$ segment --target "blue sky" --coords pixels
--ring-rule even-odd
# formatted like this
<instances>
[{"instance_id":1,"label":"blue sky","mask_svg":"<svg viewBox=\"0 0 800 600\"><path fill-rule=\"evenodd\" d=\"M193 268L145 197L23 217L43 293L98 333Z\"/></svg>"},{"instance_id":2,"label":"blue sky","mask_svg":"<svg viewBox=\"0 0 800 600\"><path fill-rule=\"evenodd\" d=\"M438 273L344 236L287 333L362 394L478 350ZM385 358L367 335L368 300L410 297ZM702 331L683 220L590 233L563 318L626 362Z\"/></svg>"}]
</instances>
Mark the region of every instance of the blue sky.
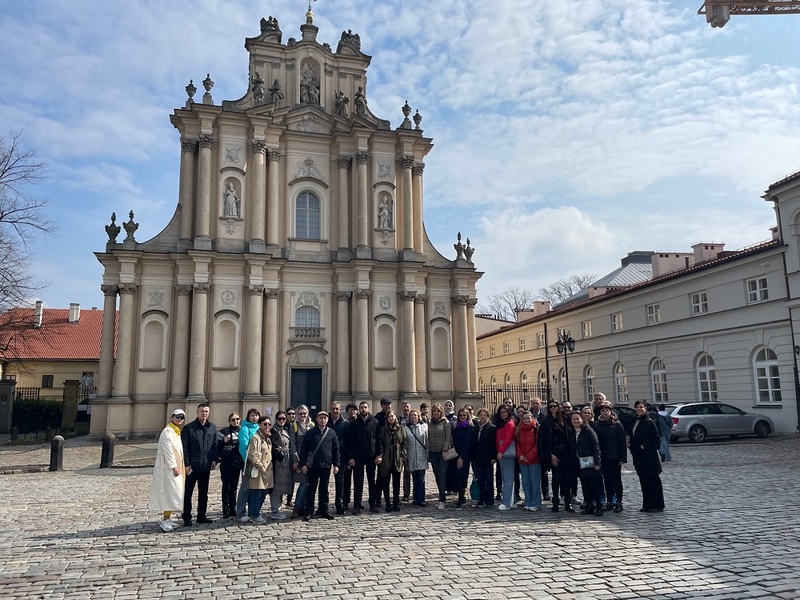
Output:
<instances>
[{"instance_id":1,"label":"blue sky","mask_svg":"<svg viewBox=\"0 0 800 600\"><path fill-rule=\"evenodd\" d=\"M423 115L422 127L435 143L425 168L425 218L428 235L443 254L453 256L452 244L459 229L476 246L475 264L485 275L479 285L479 299L512 285L535 290L571 273L608 273L632 250L687 251L695 241L725 242L729 250L766 240L775 218L771 206L759 198L769 184L800 168L800 16L733 17L723 29L711 29L696 12L701 2L638 0L385 0L321 0L313 5L319 40L335 47L342 30L351 29L361 36L362 50L374 58L366 76L371 112L399 126L404 100ZM56 236L35 243L32 273L49 284L40 296L49 307L102 306L101 269L92 252L103 250L111 211L121 219L134 209L140 242L165 228L177 205L179 137L167 117L185 101L184 85L212 74L214 102L241 97L246 90L248 61L243 38L258 35L261 17L277 16L285 39L298 36L306 8L304 0L155 1L29 0L3 3L0 18L0 132L22 130L23 142L47 162L49 178L35 193L49 199L48 217L58 225Z\"/></svg>"}]
</instances>

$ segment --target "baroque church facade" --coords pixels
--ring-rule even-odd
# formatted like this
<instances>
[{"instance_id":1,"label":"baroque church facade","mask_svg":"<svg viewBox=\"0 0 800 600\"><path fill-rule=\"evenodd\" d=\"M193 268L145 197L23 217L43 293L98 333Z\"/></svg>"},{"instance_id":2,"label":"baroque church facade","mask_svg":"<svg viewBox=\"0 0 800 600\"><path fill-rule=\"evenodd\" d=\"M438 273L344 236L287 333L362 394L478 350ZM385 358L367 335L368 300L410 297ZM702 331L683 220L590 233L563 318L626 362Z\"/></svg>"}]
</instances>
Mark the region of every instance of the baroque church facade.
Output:
<instances>
[{"instance_id":1,"label":"baroque church facade","mask_svg":"<svg viewBox=\"0 0 800 600\"><path fill-rule=\"evenodd\" d=\"M431 245L423 226L423 161L433 145L420 128L421 116L403 105L403 122L395 129L368 108L366 70L372 58L361 51L359 35L344 31L336 49L317 41L318 29L309 10L299 38L285 42L277 18L261 19L261 34L244 42L249 55L249 81L243 98L215 104L210 93L214 83L207 76L202 99L193 99L197 87L189 83L187 104L170 115L182 143L178 208L165 230L146 242L136 242L133 215L123 224L125 239L118 243L119 226L112 219L106 251L95 253L103 266L104 319L96 397L92 410L91 435L146 436L158 432L174 407L193 415L196 404L209 401L218 421L230 412L256 407L268 414L289 405L308 404L313 415L331 400L376 402L383 395L412 402L472 399L478 386L475 338L476 271L469 244L455 243L456 260L446 258ZM115 311L119 311L115 341Z\"/></svg>"}]
</instances>

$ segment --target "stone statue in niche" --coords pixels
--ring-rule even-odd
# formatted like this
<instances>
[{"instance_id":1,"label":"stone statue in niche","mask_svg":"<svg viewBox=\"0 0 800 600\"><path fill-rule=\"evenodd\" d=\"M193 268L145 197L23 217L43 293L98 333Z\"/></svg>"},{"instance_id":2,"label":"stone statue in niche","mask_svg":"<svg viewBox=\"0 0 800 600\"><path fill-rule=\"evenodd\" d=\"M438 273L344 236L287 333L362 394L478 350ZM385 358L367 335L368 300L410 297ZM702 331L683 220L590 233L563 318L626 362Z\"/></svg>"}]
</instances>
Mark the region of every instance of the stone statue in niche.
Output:
<instances>
[{"instance_id":1,"label":"stone statue in niche","mask_svg":"<svg viewBox=\"0 0 800 600\"><path fill-rule=\"evenodd\" d=\"M391 229L392 219L392 214L391 201L387 201L387 198L382 198L378 208L378 221L379 229Z\"/></svg>"},{"instance_id":2,"label":"stone statue in niche","mask_svg":"<svg viewBox=\"0 0 800 600\"><path fill-rule=\"evenodd\" d=\"M240 218L240 199L232 183L229 181L226 185L224 193L223 213L223 217Z\"/></svg>"},{"instance_id":3,"label":"stone statue in niche","mask_svg":"<svg viewBox=\"0 0 800 600\"><path fill-rule=\"evenodd\" d=\"M279 80L276 78L272 86L268 90L271 96L271 103L276 104L284 98L284 94L283 94Z\"/></svg>"},{"instance_id":4,"label":"stone statue in niche","mask_svg":"<svg viewBox=\"0 0 800 600\"><path fill-rule=\"evenodd\" d=\"M300 97L301 103L314 104L319 104L319 99L320 95L319 88L319 77L317 67L312 67L308 62L302 67L300 89Z\"/></svg>"},{"instance_id":5,"label":"stone statue in niche","mask_svg":"<svg viewBox=\"0 0 800 600\"><path fill-rule=\"evenodd\" d=\"M251 78L251 82L252 90L255 102L256 106L257 105L263 104L265 96L264 80L256 70L254 77Z\"/></svg>"},{"instance_id":6,"label":"stone statue in niche","mask_svg":"<svg viewBox=\"0 0 800 600\"><path fill-rule=\"evenodd\" d=\"M357 91L355 95L354 102L355 110L356 114L360 116L364 116L366 112L367 102L366 97L361 86L359 86Z\"/></svg>"},{"instance_id":7,"label":"stone statue in niche","mask_svg":"<svg viewBox=\"0 0 800 600\"><path fill-rule=\"evenodd\" d=\"M335 112L342 116L347 117L347 108L349 101L349 97L341 90L335 91Z\"/></svg>"}]
</instances>

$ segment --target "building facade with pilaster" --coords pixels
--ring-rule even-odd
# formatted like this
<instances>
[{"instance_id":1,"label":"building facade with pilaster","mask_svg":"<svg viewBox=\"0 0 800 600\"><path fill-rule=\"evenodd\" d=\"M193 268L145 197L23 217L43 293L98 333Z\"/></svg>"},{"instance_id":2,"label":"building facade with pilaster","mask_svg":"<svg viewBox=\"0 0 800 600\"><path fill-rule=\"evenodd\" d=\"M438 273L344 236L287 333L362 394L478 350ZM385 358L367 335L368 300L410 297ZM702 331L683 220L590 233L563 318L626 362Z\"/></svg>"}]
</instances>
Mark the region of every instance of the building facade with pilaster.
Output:
<instances>
[{"instance_id":1,"label":"building facade with pilaster","mask_svg":"<svg viewBox=\"0 0 800 600\"><path fill-rule=\"evenodd\" d=\"M181 161L178 207L171 221L161 233L146 242L136 242L134 215L122 225L126 238L116 241L121 229L112 219L106 250L96 254L104 269L102 288L109 322L103 331L97 389L91 424L92 435L145 436L158 432L176 406L193 415L196 404L208 400L218 421L230 412L256 407L263 412L306 403L313 414L334 400L377 402L382 395L413 401L473 398L478 385L474 311L478 278L469 244L455 243L455 260L440 255L428 239L423 224L424 159L433 146L421 129L421 116L405 104L399 128L372 114L368 106L366 71L372 57L362 53L359 35L343 31L336 50L317 40L318 29L309 10L299 38L286 41L276 18L261 19L261 34L244 41L249 55L249 79L241 99L214 104L210 76L203 82L204 96L195 100L196 86L189 82L185 107L175 110L170 119L180 135ZM111 318L119 310L116 350Z\"/></svg>"}]
</instances>

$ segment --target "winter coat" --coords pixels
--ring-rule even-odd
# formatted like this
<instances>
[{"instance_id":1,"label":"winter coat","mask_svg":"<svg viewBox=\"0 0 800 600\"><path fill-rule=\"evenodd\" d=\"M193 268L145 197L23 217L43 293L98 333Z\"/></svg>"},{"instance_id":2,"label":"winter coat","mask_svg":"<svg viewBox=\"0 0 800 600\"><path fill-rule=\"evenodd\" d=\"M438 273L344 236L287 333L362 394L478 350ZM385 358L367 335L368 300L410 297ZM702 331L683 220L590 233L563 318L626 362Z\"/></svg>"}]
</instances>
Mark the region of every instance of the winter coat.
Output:
<instances>
[{"instance_id":1,"label":"winter coat","mask_svg":"<svg viewBox=\"0 0 800 600\"><path fill-rule=\"evenodd\" d=\"M197 419L185 425L181 433L181 439L183 447L184 464L195 472L200 473L210 472L212 463L219 463L217 451L218 438L216 426L208 420L202 426Z\"/></svg>"},{"instance_id":2,"label":"winter coat","mask_svg":"<svg viewBox=\"0 0 800 600\"><path fill-rule=\"evenodd\" d=\"M553 468L551 457L554 456L558 459L558 468L561 470L572 471L572 460L570 450L570 436L574 437L574 433L570 426L564 421L563 427L559 425L557 421L551 417L547 417L542 426L539 433L541 442L540 449L540 463L543 469L548 470Z\"/></svg>"},{"instance_id":3,"label":"winter coat","mask_svg":"<svg viewBox=\"0 0 800 600\"><path fill-rule=\"evenodd\" d=\"M661 462L659 452L661 440L656 424L651 420L649 416L638 417L633 426L630 441L631 456L638 476L655 476L662 472Z\"/></svg>"},{"instance_id":4,"label":"winter coat","mask_svg":"<svg viewBox=\"0 0 800 600\"><path fill-rule=\"evenodd\" d=\"M437 421L431 420L428 426L428 449L429 455L446 451L452 446L452 430L451 423L445 418L441 418Z\"/></svg>"},{"instance_id":5,"label":"winter coat","mask_svg":"<svg viewBox=\"0 0 800 600\"><path fill-rule=\"evenodd\" d=\"M517 461L522 465L531 465L540 463L539 454L539 427L534 419L529 426L521 421L515 432L516 451ZM521 460L524 455L525 461Z\"/></svg>"},{"instance_id":6,"label":"winter coat","mask_svg":"<svg viewBox=\"0 0 800 600\"><path fill-rule=\"evenodd\" d=\"M247 454L250 441L252 437L258 430L258 424L247 421L243 421L239 433L239 450L243 463L247 458Z\"/></svg>"},{"instance_id":7,"label":"winter coat","mask_svg":"<svg viewBox=\"0 0 800 600\"><path fill-rule=\"evenodd\" d=\"M293 472L291 468L290 439L290 434L287 428L276 427L271 430L271 437L273 453L273 494L280 495L290 494L292 490ZM277 449L282 449L284 457L283 461L279 461L275 458Z\"/></svg>"},{"instance_id":8,"label":"winter coat","mask_svg":"<svg viewBox=\"0 0 800 600\"><path fill-rule=\"evenodd\" d=\"M183 509L184 492L186 474L184 465L183 448L180 435L173 426L169 425L160 434L157 453L153 471L153 477L148 505L148 509L155 512L178 511ZM176 477L173 470L177 466L180 470L180 475Z\"/></svg>"},{"instance_id":9,"label":"winter coat","mask_svg":"<svg viewBox=\"0 0 800 600\"><path fill-rule=\"evenodd\" d=\"M498 427L496 434L496 451L501 454L505 452L514 441L514 435L516 426L513 418L509 418L502 426Z\"/></svg>"},{"instance_id":10,"label":"winter coat","mask_svg":"<svg viewBox=\"0 0 800 600\"><path fill-rule=\"evenodd\" d=\"M329 425L336 433L339 444L339 452L341 461L345 462L347 454L346 447L347 437L350 423L347 419L340 416L338 420L330 422Z\"/></svg>"},{"instance_id":11,"label":"winter coat","mask_svg":"<svg viewBox=\"0 0 800 600\"><path fill-rule=\"evenodd\" d=\"M398 472L402 471L404 463L407 457L408 442L406 428L398 424L393 428L387 424L381 428L383 454L379 470L381 476L386 477L393 466Z\"/></svg>"},{"instance_id":12,"label":"winter coat","mask_svg":"<svg viewBox=\"0 0 800 600\"><path fill-rule=\"evenodd\" d=\"M339 445L334 429L326 426L324 430L317 427L309 428L307 433L304 437L302 446L300 450L300 469L304 466L310 469L328 469L332 467L340 465Z\"/></svg>"},{"instance_id":13,"label":"winter coat","mask_svg":"<svg viewBox=\"0 0 800 600\"><path fill-rule=\"evenodd\" d=\"M453 426L452 436L453 446L458 454L458 457L449 461L448 474L452 473L452 477L466 479L469 473L473 447L473 428L470 423L468 426L462 427ZM457 467L457 462L459 458L464 460L461 468ZM454 487L453 489L459 489Z\"/></svg>"},{"instance_id":14,"label":"winter coat","mask_svg":"<svg viewBox=\"0 0 800 600\"><path fill-rule=\"evenodd\" d=\"M496 458L497 453L496 448L496 428L489 420L483 428L479 424L473 428L473 442L471 455L473 465L491 465Z\"/></svg>"},{"instance_id":15,"label":"winter coat","mask_svg":"<svg viewBox=\"0 0 800 600\"><path fill-rule=\"evenodd\" d=\"M597 436L594 430L590 426L582 427L576 437L574 432L571 437L571 445L573 457L573 465L575 470L579 473L580 477L602 477L602 471L593 467L601 465L601 456L599 444ZM593 457L593 466L588 468L580 469L578 463L578 457Z\"/></svg>"},{"instance_id":16,"label":"winter coat","mask_svg":"<svg viewBox=\"0 0 800 600\"><path fill-rule=\"evenodd\" d=\"M246 473L249 477L249 489L270 489L274 487L274 481L272 461L272 447L271 440L264 436L259 430L251 439L248 449L248 461L245 468ZM252 477L252 468L255 468L259 471L256 477Z\"/></svg>"},{"instance_id":17,"label":"winter coat","mask_svg":"<svg viewBox=\"0 0 800 600\"><path fill-rule=\"evenodd\" d=\"M354 460L360 463L364 463L374 460L375 456L382 455L382 439L380 435L380 429L378 421L370 414L365 420L359 415L350 425L348 431L349 436L346 443L348 455L348 460Z\"/></svg>"},{"instance_id":18,"label":"winter coat","mask_svg":"<svg viewBox=\"0 0 800 600\"><path fill-rule=\"evenodd\" d=\"M612 461L627 462L627 457L626 434L623 425L618 422L599 420L594 422L593 427L597 435L600 447L601 455L604 461Z\"/></svg>"},{"instance_id":19,"label":"winter coat","mask_svg":"<svg viewBox=\"0 0 800 600\"><path fill-rule=\"evenodd\" d=\"M240 426L229 426L220 430L218 434L218 445L217 450L220 462L220 464L240 471L245 463L239 452L239 436ZM231 439L226 443L223 438L228 435L232 435Z\"/></svg>"},{"instance_id":20,"label":"winter coat","mask_svg":"<svg viewBox=\"0 0 800 600\"><path fill-rule=\"evenodd\" d=\"M419 424L406 426L407 438L407 471L423 471L427 469L428 461L428 453L427 449L428 443L428 424L424 423L417 423Z\"/></svg>"},{"instance_id":21,"label":"winter coat","mask_svg":"<svg viewBox=\"0 0 800 600\"><path fill-rule=\"evenodd\" d=\"M309 430L314 427L313 423L309 420L306 424L298 420L290 430L290 434L293 429L297 430L292 437L294 446L290 447L292 458L292 465L300 469L304 463L300 459L300 452L306 435ZM307 476L301 472L294 472L294 483L307 483Z\"/></svg>"}]
</instances>

